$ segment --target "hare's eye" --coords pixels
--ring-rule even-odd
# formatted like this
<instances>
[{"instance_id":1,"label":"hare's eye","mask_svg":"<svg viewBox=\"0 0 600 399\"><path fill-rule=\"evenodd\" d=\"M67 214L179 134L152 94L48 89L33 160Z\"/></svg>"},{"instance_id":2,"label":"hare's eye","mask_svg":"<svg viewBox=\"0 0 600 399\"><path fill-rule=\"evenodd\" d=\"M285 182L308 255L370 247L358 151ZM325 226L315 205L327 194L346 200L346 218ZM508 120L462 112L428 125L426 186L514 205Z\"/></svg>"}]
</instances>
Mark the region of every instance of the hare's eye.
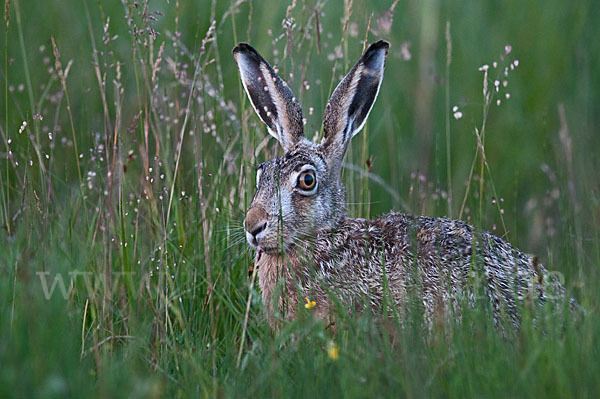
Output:
<instances>
[{"instance_id":1,"label":"hare's eye","mask_svg":"<svg viewBox=\"0 0 600 399\"><path fill-rule=\"evenodd\" d=\"M317 181L315 171L311 169L303 171L299 176L297 182L297 186L300 190L307 191L313 191L316 187Z\"/></svg>"}]
</instances>

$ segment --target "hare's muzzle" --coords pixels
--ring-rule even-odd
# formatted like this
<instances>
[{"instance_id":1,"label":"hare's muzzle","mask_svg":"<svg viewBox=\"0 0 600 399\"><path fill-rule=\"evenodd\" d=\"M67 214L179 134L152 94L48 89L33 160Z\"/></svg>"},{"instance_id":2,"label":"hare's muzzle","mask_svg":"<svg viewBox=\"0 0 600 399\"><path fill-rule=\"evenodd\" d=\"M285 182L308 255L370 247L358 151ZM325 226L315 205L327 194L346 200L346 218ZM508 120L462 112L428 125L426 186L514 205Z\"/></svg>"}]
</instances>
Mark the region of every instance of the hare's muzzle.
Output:
<instances>
[{"instance_id":1,"label":"hare's muzzle","mask_svg":"<svg viewBox=\"0 0 600 399\"><path fill-rule=\"evenodd\" d=\"M264 235L267 225L267 214L263 208L258 206L254 207L251 207L248 211L245 218L244 225L246 232L246 237L248 242L251 246L256 247L260 245L260 240Z\"/></svg>"}]
</instances>

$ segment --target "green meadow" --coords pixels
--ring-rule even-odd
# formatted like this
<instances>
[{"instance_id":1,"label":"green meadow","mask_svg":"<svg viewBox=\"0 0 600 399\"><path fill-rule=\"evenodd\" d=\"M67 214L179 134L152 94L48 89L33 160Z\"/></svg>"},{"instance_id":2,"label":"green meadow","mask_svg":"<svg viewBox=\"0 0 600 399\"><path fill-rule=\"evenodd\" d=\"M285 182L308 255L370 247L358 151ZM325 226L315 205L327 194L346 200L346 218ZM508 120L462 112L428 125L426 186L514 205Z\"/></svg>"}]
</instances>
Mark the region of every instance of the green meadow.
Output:
<instances>
[{"instance_id":1,"label":"green meadow","mask_svg":"<svg viewBox=\"0 0 600 399\"><path fill-rule=\"evenodd\" d=\"M0 38L0 397L141 397L575 397L594 398L600 395L600 128L600 6L596 0L569 1L292 0L288 2L192 0L4 0ZM321 140L321 114L336 84L372 42L383 38L391 43L382 89L363 131L353 139L344 169L349 217L373 217L392 211L463 219L533 254L561 279L582 310L566 320L551 312L535 322L525 311L521 328L501 334L484 305L466 309L462 323L439 323L432 329L376 315L349 315L341 308L334 332L302 308L298 320L282 322L276 332L268 326L253 266L254 254L246 243L242 224L255 188L255 166L283 153L255 114L245 94L230 50L241 41L257 48L289 84L304 108L306 137ZM419 319L418 308L407 317Z\"/></svg>"}]
</instances>

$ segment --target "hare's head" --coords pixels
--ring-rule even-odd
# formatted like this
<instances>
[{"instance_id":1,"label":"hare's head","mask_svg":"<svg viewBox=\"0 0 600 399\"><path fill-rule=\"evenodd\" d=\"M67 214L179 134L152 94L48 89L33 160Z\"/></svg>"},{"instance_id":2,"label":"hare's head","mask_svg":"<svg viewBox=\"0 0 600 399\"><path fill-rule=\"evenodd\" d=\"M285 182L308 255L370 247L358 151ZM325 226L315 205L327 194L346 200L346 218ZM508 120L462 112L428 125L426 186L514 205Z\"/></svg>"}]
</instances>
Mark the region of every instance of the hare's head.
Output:
<instances>
[{"instance_id":1,"label":"hare's head","mask_svg":"<svg viewBox=\"0 0 600 399\"><path fill-rule=\"evenodd\" d=\"M323 141L317 145L306 139L303 134L303 120L301 107L289 87L255 49L243 43L233 48L233 54L239 68L244 87L257 114L266 125L270 134L278 140L284 151L284 156L263 163L258 166L256 180L257 190L245 219L244 226L249 244L267 253L279 253L283 248L289 250L299 243L314 236L319 231L332 229L345 215L344 189L340 176L343 159L351 138L361 130L374 103L382 81L385 61L389 44L383 40L371 45L334 91L326 107L323 118Z\"/></svg>"}]
</instances>

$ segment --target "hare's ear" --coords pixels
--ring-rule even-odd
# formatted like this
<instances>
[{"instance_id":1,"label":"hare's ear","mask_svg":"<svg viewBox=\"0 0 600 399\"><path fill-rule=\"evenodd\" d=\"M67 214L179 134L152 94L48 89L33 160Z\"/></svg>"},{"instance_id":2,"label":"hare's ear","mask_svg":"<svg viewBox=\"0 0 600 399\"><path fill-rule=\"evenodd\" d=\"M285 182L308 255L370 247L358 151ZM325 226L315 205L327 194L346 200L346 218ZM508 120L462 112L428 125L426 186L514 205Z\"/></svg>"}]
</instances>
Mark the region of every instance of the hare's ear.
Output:
<instances>
[{"instance_id":1,"label":"hare's ear","mask_svg":"<svg viewBox=\"0 0 600 399\"><path fill-rule=\"evenodd\" d=\"M252 47L245 43L240 43L233 50L233 55L238 65L243 85L256 112L262 121L267 125L269 133L278 140L285 151L289 151L303 136L303 120L301 107L289 87L276 73L263 57Z\"/></svg>"},{"instance_id":2,"label":"hare's ear","mask_svg":"<svg viewBox=\"0 0 600 399\"><path fill-rule=\"evenodd\" d=\"M324 137L322 145L329 159L340 166L351 138L362 129L377 97L383 77L385 61L389 46L387 42L381 40L372 44L335 89L325 109L323 120Z\"/></svg>"}]
</instances>

